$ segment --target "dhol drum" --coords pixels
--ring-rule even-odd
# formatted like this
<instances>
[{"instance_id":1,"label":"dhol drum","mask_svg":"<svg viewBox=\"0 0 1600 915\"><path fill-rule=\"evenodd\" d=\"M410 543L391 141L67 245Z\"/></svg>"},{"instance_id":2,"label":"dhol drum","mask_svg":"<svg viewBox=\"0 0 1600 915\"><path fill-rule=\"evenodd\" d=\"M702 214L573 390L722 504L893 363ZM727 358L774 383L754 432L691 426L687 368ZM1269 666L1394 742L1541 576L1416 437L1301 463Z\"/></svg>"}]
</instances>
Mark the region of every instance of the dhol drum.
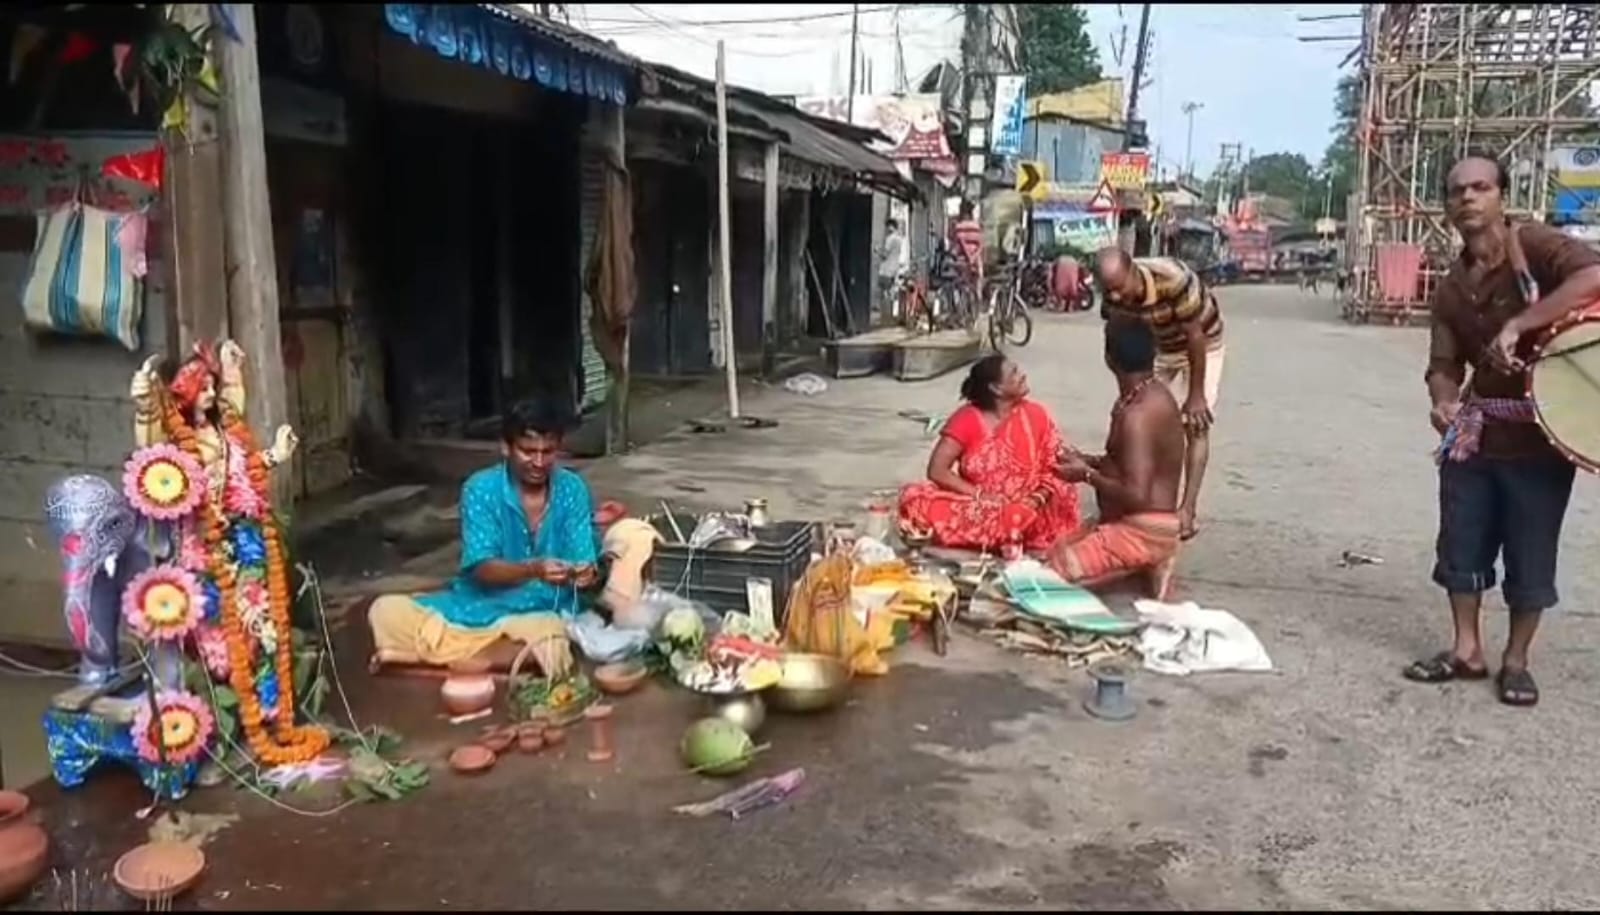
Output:
<instances>
[{"instance_id":1,"label":"dhol drum","mask_svg":"<svg viewBox=\"0 0 1600 915\"><path fill-rule=\"evenodd\" d=\"M1527 378L1527 396L1534 406L1538 422L1557 449L1579 467L1600 474L1600 302L1551 327L1537 347Z\"/></svg>"}]
</instances>

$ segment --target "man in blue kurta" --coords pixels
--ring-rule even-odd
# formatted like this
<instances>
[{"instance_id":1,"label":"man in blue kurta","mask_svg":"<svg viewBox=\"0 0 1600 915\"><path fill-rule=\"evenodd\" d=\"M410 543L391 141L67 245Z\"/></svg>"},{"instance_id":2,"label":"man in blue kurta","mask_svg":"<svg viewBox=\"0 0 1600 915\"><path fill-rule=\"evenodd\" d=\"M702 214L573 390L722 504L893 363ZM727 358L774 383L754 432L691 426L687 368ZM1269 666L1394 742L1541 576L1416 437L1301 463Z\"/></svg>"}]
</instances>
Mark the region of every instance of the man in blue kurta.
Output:
<instances>
[{"instance_id":1,"label":"man in blue kurta","mask_svg":"<svg viewBox=\"0 0 1600 915\"><path fill-rule=\"evenodd\" d=\"M559 676L572 666L564 622L580 610L580 591L596 584L599 547L593 524L593 504L587 484L576 472L556 465L562 436L572 423L571 412L549 400L518 404L505 414L502 431L504 460L471 476L463 485L460 500L462 554L459 572L446 590L422 595L386 595L375 600L368 615L376 646L375 664L417 664L446 665L484 653L501 638L532 646L533 656L547 675Z\"/></svg>"}]
</instances>

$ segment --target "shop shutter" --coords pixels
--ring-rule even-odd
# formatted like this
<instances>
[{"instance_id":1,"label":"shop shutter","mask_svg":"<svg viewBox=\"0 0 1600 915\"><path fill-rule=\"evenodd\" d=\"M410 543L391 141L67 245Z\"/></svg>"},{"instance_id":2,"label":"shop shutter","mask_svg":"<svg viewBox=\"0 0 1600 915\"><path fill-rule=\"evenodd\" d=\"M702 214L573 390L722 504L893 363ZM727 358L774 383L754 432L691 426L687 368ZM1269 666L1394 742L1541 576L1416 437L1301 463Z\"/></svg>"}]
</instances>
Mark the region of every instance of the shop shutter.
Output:
<instances>
[{"instance_id":1,"label":"shop shutter","mask_svg":"<svg viewBox=\"0 0 1600 915\"><path fill-rule=\"evenodd\" d=\"M600 150L585 145L581 164L580 219L581 251L580 270L586 273L597 232L604 189L604 168ZM593 304L586 292L581 295L581 355L584 383L583 409L587 411L605 402L607 396L608 378L606 367L594 344L590 324Z\"/></svg>"}]
</instances>

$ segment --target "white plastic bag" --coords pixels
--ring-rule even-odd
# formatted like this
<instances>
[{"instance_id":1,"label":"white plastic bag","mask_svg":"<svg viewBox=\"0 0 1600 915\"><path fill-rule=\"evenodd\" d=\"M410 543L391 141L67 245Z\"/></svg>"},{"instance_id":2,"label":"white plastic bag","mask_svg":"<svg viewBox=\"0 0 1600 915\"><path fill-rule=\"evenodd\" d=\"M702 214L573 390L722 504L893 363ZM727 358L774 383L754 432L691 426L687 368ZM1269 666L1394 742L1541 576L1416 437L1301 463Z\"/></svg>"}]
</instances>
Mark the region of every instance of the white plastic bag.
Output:
<instances>
[{"instance_id":1,"label":"white plastic bag","mask_svg":"<svg viewBox=\"0 0 1600 915\"><path fill-rule=\"evenodd\" d=\"M650 642L650 632L646 629L620 629L609 625L597 614L591 611L583 614L567 623L568 636L584 656L597 663L611 663L625 660L643 652Z\"/></svg>"}]
</instances>

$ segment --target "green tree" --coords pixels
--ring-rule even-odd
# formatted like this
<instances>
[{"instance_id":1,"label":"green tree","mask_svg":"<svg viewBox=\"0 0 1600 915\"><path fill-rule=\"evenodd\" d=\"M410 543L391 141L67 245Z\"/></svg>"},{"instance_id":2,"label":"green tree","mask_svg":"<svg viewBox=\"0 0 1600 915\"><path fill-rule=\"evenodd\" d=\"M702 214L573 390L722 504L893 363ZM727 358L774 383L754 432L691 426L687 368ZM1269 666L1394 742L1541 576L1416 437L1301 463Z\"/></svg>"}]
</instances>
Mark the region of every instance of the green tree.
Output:
<instances>
[{"instance_id":1,"label":"green tree","mask_svg":"<svg viewBox=\"0 0 1600 915\"><path fill-rule=\"evenodd\" d=\"M1097 51L1087 31L1087 15L1078 4L1020 4L1014 6L1021 50L1021 63L1028 77L1028 90L1031 95L1065 91L1100 81L1103 76Z\"/></svg>"},{"instance_id":2,"label":"green tree","mask_svg":"<svg viewBox=\"0 0 1600 915\"><path fill-rule=\"evenodd\" d=\"M1357 128L1362 102L1362 85L1359 74L1352 72L1341 77L1336 86L1334 104L1336 121L1332 129L1333 138L1324 154L1320 166L1323 175L1331 178L1333 184L1331 214L1336 219L1345 219L1348 199L1354 187L1358 168Z\"/></svg>"}]
</instances>

